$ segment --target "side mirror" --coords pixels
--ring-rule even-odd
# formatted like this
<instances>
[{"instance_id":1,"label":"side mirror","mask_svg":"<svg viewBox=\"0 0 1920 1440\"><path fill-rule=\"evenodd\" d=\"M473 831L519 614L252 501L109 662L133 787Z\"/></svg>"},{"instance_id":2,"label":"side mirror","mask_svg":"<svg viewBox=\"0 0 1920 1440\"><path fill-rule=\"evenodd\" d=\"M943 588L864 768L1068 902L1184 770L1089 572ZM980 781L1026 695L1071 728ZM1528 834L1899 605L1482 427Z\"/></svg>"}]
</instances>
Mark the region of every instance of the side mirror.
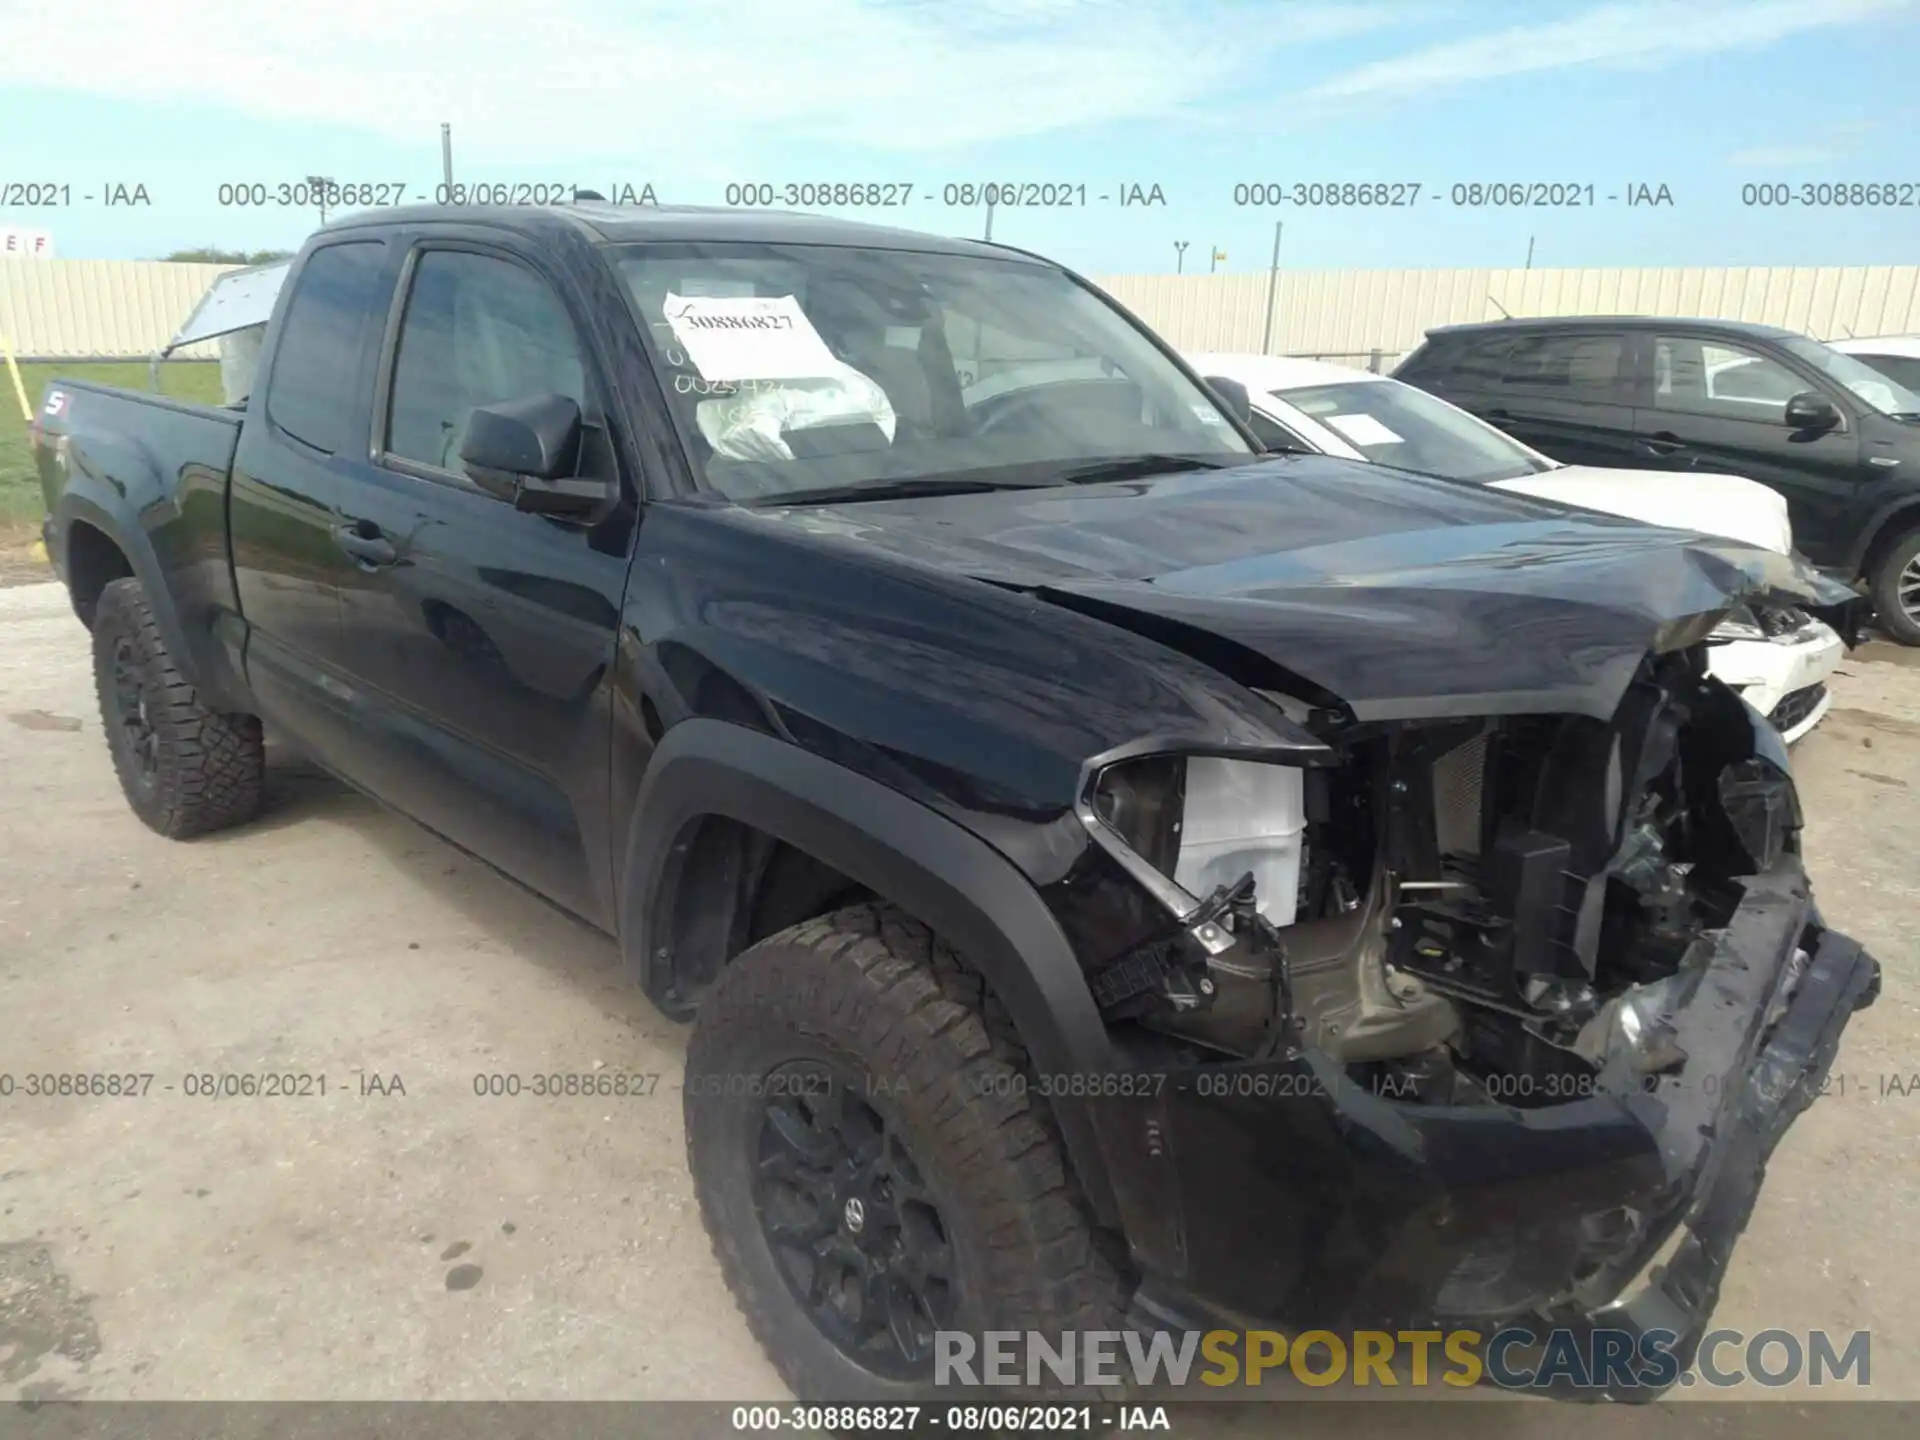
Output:
<instances>
[{"instance_id":1,"label":"side mirror","mask_svg":"<svg viewBox=\"0 0 1920 1440\"><path fill-rule=\"evenodd\" d=\"M1787 427L1797 431L1830 429L1840 423L1839 411L1828 399L1816 392L1807 391L1795 394L1785 403L1784 422Z\"/></svg>"},{"instance_id":2,"label":"side mirror","mask_svg":"<svg viewBox=\"0 0 1920 1440\"><path fill-rule=\"evenodd\" d=\"M525 512L580 516L600 508L613 496L608 481L576 475L582 447L583 417L576 401L557 394L545 394L478 407L471 412L459 452L464 470L477 486Z\"/></svg>"},{"instance_id":3,"label":"side mirror","mask_svg":"<svg viewBox=\"0 0 1920 1440\"><path fill-rule=\"evenodd\" d=\"M1243 383L1226 377L1211 376L1205 378L1205 382L1228 409L1244 424L1250 424L1253 413L1249 391Z\"/></svg>"}]
</instances>

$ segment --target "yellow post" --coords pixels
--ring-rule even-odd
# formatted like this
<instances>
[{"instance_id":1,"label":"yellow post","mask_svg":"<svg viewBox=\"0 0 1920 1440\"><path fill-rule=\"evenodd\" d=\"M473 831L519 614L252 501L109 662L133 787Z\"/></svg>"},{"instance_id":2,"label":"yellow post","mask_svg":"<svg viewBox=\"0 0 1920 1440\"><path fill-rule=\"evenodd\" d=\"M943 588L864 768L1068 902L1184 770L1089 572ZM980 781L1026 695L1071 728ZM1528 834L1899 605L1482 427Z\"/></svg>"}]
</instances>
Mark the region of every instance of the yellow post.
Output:
<instances>
[{"instance_id":1,"label":"yellow post","mask_svg":"<svg viewBox=\"0 0 1920 1440\"><path fill-rule=\"evenodd\" d=\"M24 420L30 425L33 420L33 414L15 358L10 338L5 332L0 332L0 348L3 348L7 367L12 379L13 386Z\"/></svg>"}]
</instances>

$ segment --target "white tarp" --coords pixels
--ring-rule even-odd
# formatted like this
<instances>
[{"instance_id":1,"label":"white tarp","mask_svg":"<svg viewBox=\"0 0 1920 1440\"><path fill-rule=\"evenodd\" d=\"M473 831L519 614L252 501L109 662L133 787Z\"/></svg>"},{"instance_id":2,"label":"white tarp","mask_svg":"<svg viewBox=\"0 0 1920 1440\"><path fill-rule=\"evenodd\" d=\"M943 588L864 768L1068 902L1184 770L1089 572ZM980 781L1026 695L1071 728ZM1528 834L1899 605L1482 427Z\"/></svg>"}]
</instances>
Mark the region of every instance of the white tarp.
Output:
<instances>
[{"instance_id":1,"label":"white tarp","mask_svg":"<svg viewBox=\"0 0 1920 1440\"><path fill-rule=\"evenodd\" d=\"M264 326L256 325L217 337L224 406L236 407L248 399L256 372L264 334Z\"/></svg>"},{"instance_id":2,"label":"white tarp","mask_svg":"<svg viewBox=\"0 0 1920 1440\"><path fill-rule=\"evenodd\" d=\"M282 261L227 273L215 281L166 346L163 355L188 344L266 324L292 262Z\"/></svg>"}]
</instances>

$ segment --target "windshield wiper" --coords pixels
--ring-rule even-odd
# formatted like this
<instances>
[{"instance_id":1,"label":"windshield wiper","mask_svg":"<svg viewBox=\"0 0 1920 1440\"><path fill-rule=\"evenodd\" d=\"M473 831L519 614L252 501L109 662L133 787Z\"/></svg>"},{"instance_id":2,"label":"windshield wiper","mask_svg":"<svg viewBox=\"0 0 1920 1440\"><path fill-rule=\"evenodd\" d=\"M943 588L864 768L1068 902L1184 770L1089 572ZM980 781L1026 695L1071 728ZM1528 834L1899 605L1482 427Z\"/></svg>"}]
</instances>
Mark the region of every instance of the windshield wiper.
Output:
<instances>
[{"instance_id":1,"label":"windshield wiper","mask_svg":"<svg viewBox=\"0 0 1920 1440\"><path fill-rule=\"evenodd\" d=\"M777 507L873 500L927 498L1020 489L1046 488L1058 482L1052 480L996 479L962 476L934 476L888 481L858 482L788 491L757 499L750 503L762 507Z\"/></svg>"},{"instance_id":2,"label":"windshield wiper","mask_svg":"<svg viewBox=\"0 0 1920 1440\"><path fill-rule=\"evenodd\" d=\"M1055 483L1089 483L1195 470L1216 470L1258 459L1256 454L1219 458L1174 454L1135 454L1072 465L1052 472Z\"/></svg>"}]
</instances>

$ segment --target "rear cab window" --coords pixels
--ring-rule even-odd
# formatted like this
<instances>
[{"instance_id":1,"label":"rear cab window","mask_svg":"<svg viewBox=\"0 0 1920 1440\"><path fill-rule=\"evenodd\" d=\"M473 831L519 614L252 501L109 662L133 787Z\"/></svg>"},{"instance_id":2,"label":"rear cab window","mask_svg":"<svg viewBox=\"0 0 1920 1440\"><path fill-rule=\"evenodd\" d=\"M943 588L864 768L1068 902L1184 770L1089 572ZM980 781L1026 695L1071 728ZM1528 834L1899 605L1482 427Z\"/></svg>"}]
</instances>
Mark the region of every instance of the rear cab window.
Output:
<instances>
[{"instance_id":1,"label":"rear cab window","mask_svg":"<svg viewBox=\"0 0 1920 1440\"><path fill-rule=\"evenodd\" d=\"M267 382L266 415L276 431L327 455L352 448L352 438L361 426L362 376L367 343L385 318L387 246L381 239L332 242L311 252L294 278Z\"/></svg>"}]
</instances>

